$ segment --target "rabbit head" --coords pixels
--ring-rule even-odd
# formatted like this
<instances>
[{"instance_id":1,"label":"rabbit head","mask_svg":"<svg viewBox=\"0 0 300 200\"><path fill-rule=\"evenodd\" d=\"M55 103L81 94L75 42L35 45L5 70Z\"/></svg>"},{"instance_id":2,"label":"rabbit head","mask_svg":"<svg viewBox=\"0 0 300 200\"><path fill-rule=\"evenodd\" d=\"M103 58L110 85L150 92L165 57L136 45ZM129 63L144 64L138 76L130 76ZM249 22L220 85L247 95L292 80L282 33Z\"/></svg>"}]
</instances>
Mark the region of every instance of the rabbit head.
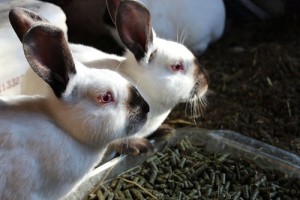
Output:
<instances>
[{"instance_id":1,"label":"rabbit head","mask_svg":"<svg viewBox=\"0 0 300 200\"><path fill-rule=\"evenodd\" d=\"M22 40L25 56L34 72L45 82L50 86L54 94L48 97L49 111L59 124L68 132L72 134L78 140L85 143L89 143L93 142L97 144L120 137L124 137L134 133L145 123L149 109L148 105L135 88L129 84L129 82L117 73L109 70L87 68L80 63L73 59L62 30L46 22L40 23L31 23L31 18L26 17L30 11L18 8L18 13L14 9L15 17L15 29L19 36ZM28 24L28 26L17 25L18 22Z\"/></svg>"},{"instance_id":2,"label":"rabbit head","mask_svg":"<svg viewBox=\"0 0 300 200\"><path fill-rule=\"evenodd\" d=\"M147 95L161 105L168 108L172 108L177 104L183 102L200 102L208 87L208 76L205 70L199 63L191 51L182 44L157 37L152 27L151 16L147 8L139 2L133 1L107 0L107 6L112 19L115 23L120 39L129 50L126 55L127 60L124 62L129 62L123 68L119 67L119 70L126 74L130 74L130 78L135 82L138 89L148 102Z\"/></svg>"}]
</instances>

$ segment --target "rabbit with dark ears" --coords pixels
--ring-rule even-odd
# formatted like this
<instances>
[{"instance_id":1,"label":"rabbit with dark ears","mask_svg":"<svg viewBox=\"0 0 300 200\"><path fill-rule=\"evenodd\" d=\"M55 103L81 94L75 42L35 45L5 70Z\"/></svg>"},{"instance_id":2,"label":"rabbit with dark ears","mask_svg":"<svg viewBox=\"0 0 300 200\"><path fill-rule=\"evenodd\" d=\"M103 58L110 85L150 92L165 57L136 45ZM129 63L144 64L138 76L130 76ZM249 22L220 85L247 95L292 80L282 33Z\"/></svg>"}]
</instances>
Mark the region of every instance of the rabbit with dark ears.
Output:
<instances>
[{"instance_id":1,"label":"rabbit with dark ears","mask_svg":"<svg viewBox=\"0 0 300 200\"><path fill-rule=\"evenodd\" d=\"M38 76L49 85L55 95L45 96L20 96L0 99L0 199L23 200L62 199L82 181L86 174L100 161L109 142L121 137L127 137L138 131L145 123L149 109L148 105L134 87L118 74L113 71L87 68L73 59L62 31L56 27L46 23L40 23L32 26L21 36L25 55L30 65ZM20 19L24 16L17 14ZM19 30L20 26L15 26Z\"/></svg>"},{"instance_id":2,"label":"rabbit with dark ears","mask_svg":"<svg viewBox=\"0 0 300 200\"><path fill-rule=\"evenodd\" d=\"M208 87L208 76L206 72L189 49L183 45L176 42L165 40L156 36L155 32L152 30L151 15L145 6L135 1L108 0L107 3L112 18L115 22L118 32L124 44L128 49L123 57L104 53L93 48L82 45L70 44L70 48L74 57L87 66L95 68L107 68L118 72L133 84L138 90L150 106L150 110L147 121L143 128L132 137L125 140L120 139L111 143L110 147L126 153L136 154L153 149L151 143L142 137L148 136L158 129L169 114L173 107L179 103L186 102L191 103L193 112L197 114L203 103L204 95ZM33 73L29 71L24 77L23 88L23 93L35 93L44 94L46 90L41 91L36 84L30 86L30 82L34 79Z\"/></svg>"},{"instance_id":3,"label":"rabbit with dark ears","mask_svg":"<svg viewBox=\"0 0 300 200\"><path fill-rule=\"evenodd\" d=\"M144 4L151 13L153 27L158 35L163 38L183 43L195 53L200 55L207 49L208 45L218 40L222 36L225 26L226 13L225 12L225 6L223 0L147 0L137 0ZM107 26L106 26L118 43L122 45L122 44L114 26L112 24L107 18Z\"/></svg>"},{"instance_id":4,"label":"rabbit with dark ears","mask_svg":"<svg viewBox=\"0 0 300 200\"><path fill-rule=\"evenodd\" d=\"M149 117L145 126L132 138L124 140L121 139L112 143L111 147L118 150L122 149L130 152L139 153L139 150L144 150L151 146L149 142L142 138L154 132L162 123L166 118L174 106L182 102L188 102L192 103L194 111L196 111L208 87L208 76L206 72L197 60L197 59L184 45L159 38L152 29L151 16L147 8L138 2L133 1L107 0L107 6L112 19L115 22L118 33L122 41L128 50L124 56L126 59L119 59L119 64L115 65L108 65L112 69L118 72L129 80L132 84L136 86L150 106L150 110ZM85 62L88 66L97 67L101 66L103 62L108 62L109 58L113 60L113 56L107 56L107 59L101 59ZM74 55L81 57L73 51ZM84 62L84 58L79 60Z\"/></svg>"}]
</instances>

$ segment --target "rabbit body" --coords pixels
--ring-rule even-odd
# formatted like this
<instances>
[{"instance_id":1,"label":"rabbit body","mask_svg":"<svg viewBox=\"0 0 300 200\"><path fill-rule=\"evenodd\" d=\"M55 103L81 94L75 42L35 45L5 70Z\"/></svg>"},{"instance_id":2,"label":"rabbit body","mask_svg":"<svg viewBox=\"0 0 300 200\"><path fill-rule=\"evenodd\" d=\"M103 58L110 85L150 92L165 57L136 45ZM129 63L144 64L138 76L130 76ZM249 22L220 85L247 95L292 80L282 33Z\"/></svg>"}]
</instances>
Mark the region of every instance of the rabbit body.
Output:
<instances>
[{"instance_id":1,"label":"rabbit body","mask_svg":"<svg viewBox=\"0 0 300 200\"><path fill-rule=\"evenodd\" d=\"M138 0L141 2L149 9L152 19L153 27L159 37L185 44L194 52L197 54L202 54L207 49L208 45L221 37L224 31L225 25L225 6L223 0L173 0ZM114 29L110 29L113 35L116 36ZM120 43L119 39L116 40Z\"/></svg>"},{"instance_id":2,"label":"rabbit body","mask_svg":"<svg viewBox=\"0 0 300 200\"><path fill-rule=\"evenodd\" d=\"M21 200L62 199L82 181L84 177L96 164L100 162L108 143L116 139L130 136L139 130L146 123L149 106L134 87L125 79L117 73L106 69L99 70L86 67L77 61L73 59L62 30L48 23L35 23L32 19L39 20L33 12L18 7L10 12L11 21L16 32L23 44L24 54L31 67L40 78L43 84L47 83L49 93L44 96L37 95L33 96L21 96L0 98L0 199ZM31 16L25 19L24 16Z\"/></svg>"},{"instance_id":3,"label":"rabbit body","mask_svg":"<svg viewBox=\"0 0 300 200\"><path fill-rule=\"evenodd\" d=\"M2 102L0 107L1 111L0 122L1 126L0 135L0 158L1 162L0 169L0 187L1 199L26 199L30 200L57 199L67 194L84 176L101 158L105 147L105 143L99 144L99 148L90 148L83 144L75 140L60 127L56 125L51 117L47 114L51 108L44 107L47 99L39 97L25 97L18 100L10 100L8 103ZM53 106L62 106L60 105L54 105L52 100L51 102ZM76 127L76 122L72 125Z\"/></svg>"}]
</instances>

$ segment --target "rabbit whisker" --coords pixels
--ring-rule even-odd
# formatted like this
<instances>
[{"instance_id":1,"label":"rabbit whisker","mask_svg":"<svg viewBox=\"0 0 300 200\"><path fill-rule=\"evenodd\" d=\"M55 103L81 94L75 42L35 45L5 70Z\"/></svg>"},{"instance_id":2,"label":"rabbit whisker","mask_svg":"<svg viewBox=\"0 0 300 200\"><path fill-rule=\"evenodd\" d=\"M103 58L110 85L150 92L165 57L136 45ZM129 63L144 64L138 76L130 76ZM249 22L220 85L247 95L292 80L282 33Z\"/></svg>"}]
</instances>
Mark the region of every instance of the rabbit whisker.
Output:
<instances>
[{"instance_id":1,"label":"rabbit whisker","mask_svg":"<svg viewBox=\"0 0 300 200\"><path fill-rule=\"evenodd\" d=\"M117 67L116 72L120 73L119 72L120 67L125 61L125 60L121 62L120 62L118 66Z\"/></svg>"},{"instance_id":2,"label":"rabbit whisker","mask_svg":"<svg viewBox=\"0 0 300 200\"><path fill-rule=\"evenodd\" d=\"M192 109L193 105L193 97L191 96L186 104L185 113L186 116L188 116L187 111L189 107L190 109L190 114L193 115ZM195 88L193 88L191 92L192 95L195 91Z\"/></svg>"},{"instance_id":3,"label":"rabbit whisker","mask_svg":"<svg viewBox=\"0 0 300 200\"><path fill-rule=\"evenodd\" d=\"M178 42L179 36L179 25L177 25L176 36L176 42Z\"/></svg>"},{"instance_id":4,"label":"rabbit whisker","mask_svg":"<svg viewBox=\"0 0 300 200\"><path fill-rule=\"evenodd\" d=\"M136 89L139 90L139 86L140 82L141 79L139 78L136 82Z\"/></svg>"},{"instance_id":5,"label":"rabbit whisker","mask_svg":"<svg viewBox=\"0 0 300 200\"><path fill-rule=\"evenodd\" d=\"M98 134L100 133L100 129L98 129L98 123L97 121L93 121L93 120L96 115L97 114L92 114L88 116L87 116L82 125L83 130L84 129L87 129L87 127L92 127L92 130L91 128L88 130L90 135L93 136L89 139L92 140L88 142L94 142L92 141L98 140L98 137L102 134ZM100 136L102 137L106 136L104 135ZM107 130L106 131L107 133Z\"/></svg>"},{"instance_id":6,"label":"rabbit whisker","mask_svg":"<svg viewBox=\"0 0 300 200\"><path fill-rule=\"evenodd\" d=\"M207 103L205 97L200 97L196 96L198 97L194 99L191 98L189 101L189 105L191 110L191 118L196 118L200 117L204 115L204 110L207 105Z\"/></svg>"},{"instance_id":7,"label":"rabbit whisker","mask_svg":"<svg viewBox=\"0 0 300 200\"><path fill-rule=\"evenodd\" d=\"M185 116L189 116L188 115L187 111L188 107L189 104L187 102L185 105Z\"/></svg>"},{"instance_id":8,"label":"rabbit whisker","mask_svg":"<svg viewBox=\"0 0 300 200\"><path fill-rule=\"evenodd\" d=\"M89 126L88 122L95 116L91 115L89 116L87 116L83 122L82 124L82 128L85 129L87 128L85 127L89 127Z\"/></svg>"},{"instance_id":9,"label":"rabbit whisker","mask_svg":"<svg viewBox=\"0 0 300 200\"><path fill-rule=\"evenodd\" d=\"M190 101L190 113L193 118L194 112L194 101Z\"/></svg>"},{"instance_id":10,"label":"rabbit whisker","mask_svg":"<svg viewBox=\"0 0 300 200\"><path fill-rule=\"evenodd\" d=\"M187 36L186 34L183 38L182 42L180 43L184 45L187 37Z\"/></svg>"},{"instance_id":11,"label":"rabbit whisker","mask_svg":"<svg viewBox=\"0 0 300 200\"><path fill-rule=\"evenodd\" d=\"M187 26L185 24L185 26L182 31L181 34L179 42L181 44L183 44L185 36L185 34Z\"/></svg>"}]
</instances>

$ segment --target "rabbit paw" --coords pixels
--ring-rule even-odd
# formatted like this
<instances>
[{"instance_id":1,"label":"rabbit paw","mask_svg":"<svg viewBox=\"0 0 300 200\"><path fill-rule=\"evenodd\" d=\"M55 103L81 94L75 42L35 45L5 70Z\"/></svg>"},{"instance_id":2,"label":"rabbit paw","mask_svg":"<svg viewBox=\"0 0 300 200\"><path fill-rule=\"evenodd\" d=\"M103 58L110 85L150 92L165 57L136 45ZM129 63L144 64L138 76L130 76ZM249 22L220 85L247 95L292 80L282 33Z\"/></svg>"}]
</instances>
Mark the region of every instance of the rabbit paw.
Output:
<instances>
[{"instance_id":1,"label":"rabbit paw","mask_svg":"<svg viewBox=\"0 0 300 200\"><path fill-rule=\"evenodd\" d=\"M149 140L144 138L129 138L125 139L118 139L112 142L109 146L110 149L112 149L118 153L122 154L133 155L138 155L144 153L150 153L154 151L154 148L153 144L151 144Z\"/></svg>"},{"instance_id":2,"label":"rabbit paw","mask_svg":"<svg viewBox=\"0 0 300 200\"><path fill-rule=\"evenodd\" d=\"M164 124L160 125L156 131L152 133L149 137L146 138L150 140L153 139L161 138L160 139L168 140L168 138L170 138L174 134L176 130L174 128L167 124Z\"/></svg>"}]
</instances>

